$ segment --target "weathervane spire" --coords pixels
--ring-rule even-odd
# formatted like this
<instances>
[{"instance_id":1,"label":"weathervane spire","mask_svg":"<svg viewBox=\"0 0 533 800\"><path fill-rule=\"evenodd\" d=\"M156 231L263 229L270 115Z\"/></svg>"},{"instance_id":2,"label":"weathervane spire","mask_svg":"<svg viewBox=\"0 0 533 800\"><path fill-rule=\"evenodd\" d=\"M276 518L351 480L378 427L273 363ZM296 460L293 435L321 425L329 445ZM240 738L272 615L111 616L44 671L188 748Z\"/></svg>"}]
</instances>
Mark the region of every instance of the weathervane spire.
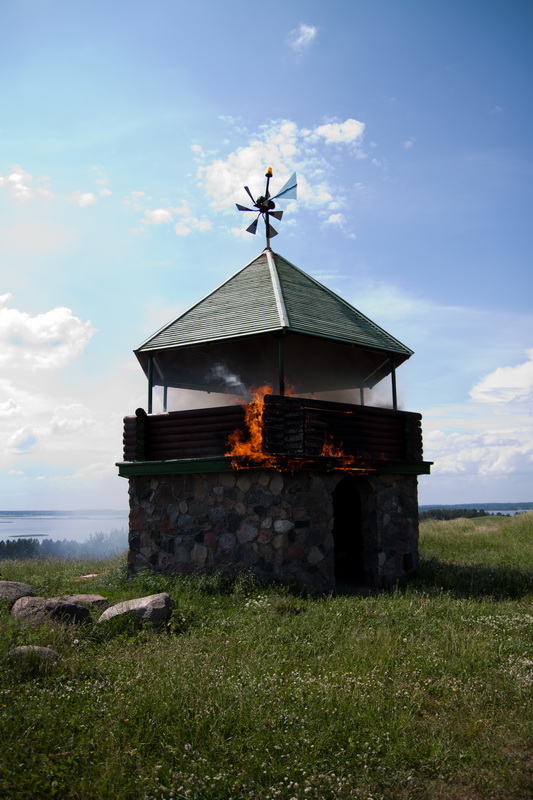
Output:
<instances>
[{"instance_id":1,"label":"weathervane spire","mask_svg":"<svg viewBox=\"0 0 533 800\"><path fill-rule=\"evenodd\" d=\"M265 223L266 241L266 249L270 249L270 239L277 235L277 232L270 223L269 218L272 217L281 221L284 212L280 210L275 210L274 199L296 199L297 195L297 189L296 174L295 172L282 188L274 197L270 197L269 188L270 181L273 176L273 171L270 166L265 173L266 181L265 193L255 200L248 186L243 187L252 201L254 208L245 207L237 203L237 209L241 211L247 211L258 214L256 218L246 229L250 234L255 234L257 230L258 217L262 216Z\"/></svg>"}]
</instances>

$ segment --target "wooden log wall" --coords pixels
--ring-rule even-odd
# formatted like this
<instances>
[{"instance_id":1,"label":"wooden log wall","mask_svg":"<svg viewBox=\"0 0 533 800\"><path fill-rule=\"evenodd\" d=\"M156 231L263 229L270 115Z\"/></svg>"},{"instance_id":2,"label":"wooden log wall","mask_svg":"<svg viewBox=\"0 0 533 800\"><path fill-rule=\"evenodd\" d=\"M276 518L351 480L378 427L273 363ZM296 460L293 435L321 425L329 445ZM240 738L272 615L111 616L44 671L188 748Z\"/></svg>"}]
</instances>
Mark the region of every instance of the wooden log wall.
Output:
<instances>
[{"instance_id":1,"label":"wooden log wall","mask_svg":"<svg viewBox=\"0 0 533 800\"><path fill-rule=\"evenodd\" d=\"M329 443L347 454L369 459L400 461L422 461L421 414L369 407L270 395L265 398L264 427L265 451L270 454L308 456L320 456L325 442ZM141 409L124 420L124 461L160 460L202 457L218 458L225 454L229 435L244 424L244 413L240 405L148 415Z\"/></svg>"},{"instance_id":2,"label":"wooden log wall","mask_svg":"<svg viewBox=\"0 0 533 800\"><path fill-rule=\"evenodd\" d=\"M267 449L270 453L286 453L310 456L320 455L326 442L343 451L347 455L392 460L422 461L422 435L420 414L379 408L271 395L265 398L265 437Z\"/></svg>"},{"instance_id":3,"label":"wooden log wall","mask_svg":"<svg viewBox=\"0 0 533 800\"><path fill-rule=\"evenodd\" d=\"M202 456L215 458L224 455L228 438L232 432L244 424L244 412L241 406L228 406L148 415L142 409L138 409L135 416L129 416L124 419L124 461L177 459L198 457Z\"/></svg>"}]
</instances>

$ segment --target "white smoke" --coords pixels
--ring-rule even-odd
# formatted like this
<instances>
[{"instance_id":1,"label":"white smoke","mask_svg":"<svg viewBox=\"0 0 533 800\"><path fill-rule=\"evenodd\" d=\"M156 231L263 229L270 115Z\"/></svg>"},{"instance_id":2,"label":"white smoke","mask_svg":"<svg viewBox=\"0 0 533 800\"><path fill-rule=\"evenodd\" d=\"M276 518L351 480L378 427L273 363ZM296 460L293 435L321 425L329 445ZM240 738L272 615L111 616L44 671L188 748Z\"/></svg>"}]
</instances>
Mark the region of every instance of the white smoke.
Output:
<instances>
[{"instance_id":1,"label":"white smoke","mask_svg":"<svg viewBox=\"0 0 533 800\"><path fill-rule=\"evenodd\" d=\"M248 390L239 377L239 376L229 371L225 365L220 363L213 366L210 370L207 376L210 379L221 381L230 392L240 397L249 395Z\"/></svg>"}]
</instances>

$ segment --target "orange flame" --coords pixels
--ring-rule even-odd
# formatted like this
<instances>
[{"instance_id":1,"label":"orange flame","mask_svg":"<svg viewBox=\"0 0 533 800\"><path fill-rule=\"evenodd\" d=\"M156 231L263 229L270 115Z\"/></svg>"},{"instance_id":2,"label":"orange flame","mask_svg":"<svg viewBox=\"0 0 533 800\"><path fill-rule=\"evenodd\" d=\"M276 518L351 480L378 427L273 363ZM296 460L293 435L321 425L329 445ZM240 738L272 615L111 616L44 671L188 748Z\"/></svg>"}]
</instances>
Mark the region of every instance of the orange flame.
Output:
<instances>
[{"instance_id":1,"label":"orange flame","mask_svg":"<svg viewBox=\"0 0 533 800\"><path fill-rule=\"evenodd\" d=\"M228 450L225 455L232 458L232 469L245 468L249 465L260 465L266 467L276 467L276 459L270 456L264 452L263 422L264 410L264 400L265 396L272 393L272 388L268 383L256 389L252 388L250 402L243 406L245 415L246 432L241 429L234 431L227 440ZM243 459L248 463L244 464L235 459Z\"/></svg>"},{"instance_id":2,"label":"orange flame","mask_svg":"<svg viewBox=\"0 0 533 800\"><path fill-rule=\"evenodd\" d=\"M325 456L346 457L342 449L342 443L339 445L334 445L332 434L326 434L322 449L320 455Z\"/></svg>"},{"instance_id":3,"label":"orange flame","mask_svg":"<svg viewBox=\"0 0 533 800\"><path fill-rule=\"evenodd\" d=\"M364 464L361 458L353 455L344 454L342 442L336 445L331 434L326 434L322 450L320 456L327 456L337 458L336 468L338 469L364 473L369 473L376 470Z\"/></svg>"}]
</instances>

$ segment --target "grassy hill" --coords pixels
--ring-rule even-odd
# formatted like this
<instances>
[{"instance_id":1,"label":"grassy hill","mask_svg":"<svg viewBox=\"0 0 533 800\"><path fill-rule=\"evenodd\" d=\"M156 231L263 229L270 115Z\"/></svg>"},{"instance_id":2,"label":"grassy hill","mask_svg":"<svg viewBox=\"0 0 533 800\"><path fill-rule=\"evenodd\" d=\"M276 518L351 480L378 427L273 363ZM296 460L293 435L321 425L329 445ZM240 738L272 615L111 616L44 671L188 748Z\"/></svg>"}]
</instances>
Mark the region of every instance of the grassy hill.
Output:
<instances>
[{"instance_id":1,"label":"grassy hill","mask_svg":"<svg viewBox=\"0 0 533 800\"><path fill-rule=\"evenodd\" d=\"M83 591L101 593L113 601L168 590L177 603L170 623L164 631L131 625L67 629L51 624L30 628L10 618L7 607L0 608L0 796L14 800L41 798L117 800L275 800L525 800L531 796L531 689L532 685L533 513L516 517L424 522L421 527L422 564L418 576L390 593L371 596L304 597L285 588L259 586L251 576L174 579L148 574L127 582L123 559L101 562L55 561L0 561L3 578L33 583L37 593L52 596ZM45 674L12 665L6 652L17 644L47 645L59 651L63 661ZM78 581L86 573L99 573L95 578Z\"/></svg>"}]
</instances>

